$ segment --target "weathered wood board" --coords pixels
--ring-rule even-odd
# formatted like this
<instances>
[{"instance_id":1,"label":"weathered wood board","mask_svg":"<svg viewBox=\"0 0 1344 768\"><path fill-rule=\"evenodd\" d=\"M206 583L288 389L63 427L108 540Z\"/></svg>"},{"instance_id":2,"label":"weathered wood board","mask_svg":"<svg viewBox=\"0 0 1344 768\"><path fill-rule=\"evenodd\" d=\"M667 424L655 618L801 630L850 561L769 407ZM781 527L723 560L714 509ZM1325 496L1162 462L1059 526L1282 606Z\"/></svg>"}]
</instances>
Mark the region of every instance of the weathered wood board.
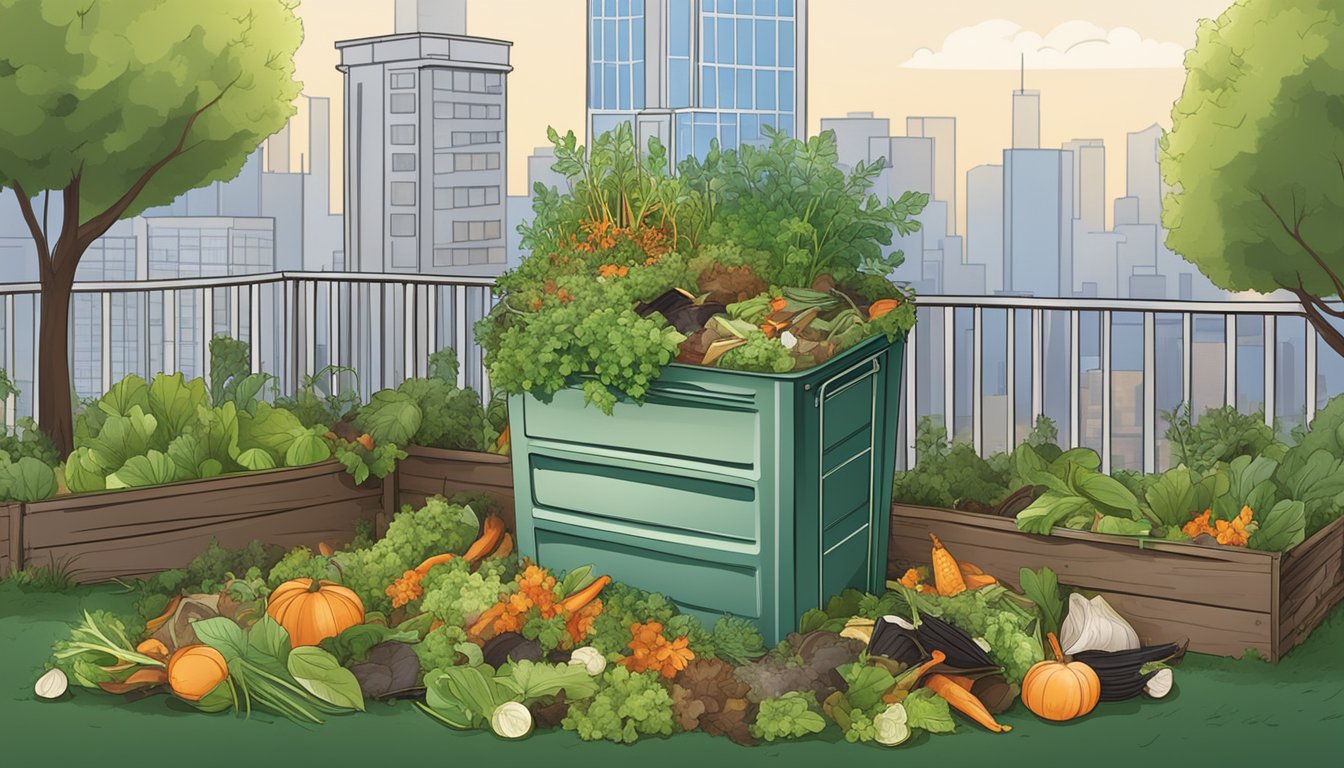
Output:
<instances>
[{"instance_id":1,"label":"weathered wood board","mask_svg":"<svg viewBox=\"0 0 1344 768\"><path fill-rule=\"evenodd\" d=\"M10 572L10 568L18 568L18 561L21 556L20 545L22 539L20 527L22 520L22 505L18 503L0 504L0 578L6 578Z\"/></svg>"},{"instance_id":2,"label":"weathered wood board","mask_svg":"<svg viewBox=\"0 0 1344 768\"><path fill-rule=\"evenodd\" d=\"M409 456L399 463L395 475L394 503L389 510L389 514L406 505L417 507L423 505L425 498L438 494L448 497L463 491L474 491L484 493L496 501L508 530L515 530L514 491L510 457L486 453L409 446L406 450Z\"/></svg>"},{"instance_id":3,"label":"weathered wood board","mask_svg":"<svg viewBox=\"0 0 1344 768\"><path fill-rule=\"evenodd\" d=\"M899 578L906 568L930 562L930 532L936 534L957 558L973 563L1016 588L1020 568L1051 567L1062 584L1102 596L1133 625L1144 643L1189 639L1192 651L1238 657L1251 647L1273 662L1308 636L1344 594L1344 519L1338 520L1286 554L1179 543L1152 542L1057 528L1050 537L1022 533L1013 520L958 511L893 504L888 567L889 578Z\"/></svg>"},{"instance_id":4,"label":"weathered wood board","mask_svg":"<svg viewBox=\"0 0 1344 768\"><path fill-rule=\"evenodd\" d=\"M20 563L70 562L78 582L89 583L147 575L184 565L205 549L212 537L228 548L239 548L254 540L289 547L300 545L315 547L319 541L347 541L353 536L356 519L373 520L383 505L383 490L375 479L359 487L336 461L315 465L233 475L148 488L66 496L23 505Z\"/></svg>"}]
</instances>

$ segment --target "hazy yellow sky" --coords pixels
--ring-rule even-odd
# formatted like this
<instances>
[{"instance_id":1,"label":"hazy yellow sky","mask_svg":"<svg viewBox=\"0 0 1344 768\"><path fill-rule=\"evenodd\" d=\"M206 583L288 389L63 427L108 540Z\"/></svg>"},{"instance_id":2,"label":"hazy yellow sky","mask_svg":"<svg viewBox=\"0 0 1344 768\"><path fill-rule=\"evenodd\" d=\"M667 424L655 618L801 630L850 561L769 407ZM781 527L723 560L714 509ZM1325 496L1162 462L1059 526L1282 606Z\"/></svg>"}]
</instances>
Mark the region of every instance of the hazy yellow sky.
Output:
<instances>
[{"instance_id":1,"label":"hazy yellow sky","mask_svg":"<svg viewBox=\"0 0 1344 768\"><path fill-rule=\"evenodd\" d=\"M1232 0L810 0L808 124L816 132L821 119L861 110L892 119L893 134L903 135L906 115L951 115L958 118L958 193L964 206L964 173L977 164L1001 162L1001 149L1010 142L1010 94L1018 83L1018 50L1028 50L1026 87L1042 91L1042 146L1057 146L1073 138L1104 138L1108 152L1107 186L1110 199L1124 194L1125 134L1157 123L1168 127L1170 108L1185 80L1179 65L1181 51L1193 45L1197 20L1217 16ZM513 41L513 70L509 83L509 180L511 192L521 195L526 190L526 157L545 140L546 125L581 132L584 120L585 0L470 0L469 32ZM392 32L394 0L303 0L298 10L307 34L296 63L307 94L332 97L333 116L341 115L341 86L334 41ZM339 173L340 135L334 135L335 171ZM1060 69L1075 66L1107 68Z\"/></svg>"}]
</instances>

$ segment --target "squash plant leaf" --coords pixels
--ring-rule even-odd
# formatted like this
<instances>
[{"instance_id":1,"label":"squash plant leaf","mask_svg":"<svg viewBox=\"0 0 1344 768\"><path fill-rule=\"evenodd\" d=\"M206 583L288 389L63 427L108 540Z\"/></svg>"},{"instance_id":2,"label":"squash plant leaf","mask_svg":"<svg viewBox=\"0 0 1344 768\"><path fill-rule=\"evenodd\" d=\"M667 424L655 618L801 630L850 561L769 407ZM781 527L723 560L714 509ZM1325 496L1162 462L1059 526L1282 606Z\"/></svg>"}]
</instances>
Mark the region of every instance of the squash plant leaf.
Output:
<instances>
[{"instance_id":1,"label":"squash plant leaf","mask_svg":"<svg viewBox=\"0 0 1344 768\"><path fill-rule=\"evenodd\" d=\"M358 681L351 671L341 666L333 655L316 646L300 646L289 653L287 663L289 672L300 685L317 699L337 707L362 711L365 707L362 693Z\"/></svg>"},{"instance_id":2,"label":"squash plant leaf","mask_svg":"<svg viewBox=\"0 0 1344 768\"><path fill-rule=\"evenodd\" d=\"M1305 537L1306 517L1304 505L1301 501L1286 500L1278 502L1258 523L1258 528L1251 536L1248 542L1250 548L1265 551L1284 551L1302 542Z\"/></svg>"}]
</instances>

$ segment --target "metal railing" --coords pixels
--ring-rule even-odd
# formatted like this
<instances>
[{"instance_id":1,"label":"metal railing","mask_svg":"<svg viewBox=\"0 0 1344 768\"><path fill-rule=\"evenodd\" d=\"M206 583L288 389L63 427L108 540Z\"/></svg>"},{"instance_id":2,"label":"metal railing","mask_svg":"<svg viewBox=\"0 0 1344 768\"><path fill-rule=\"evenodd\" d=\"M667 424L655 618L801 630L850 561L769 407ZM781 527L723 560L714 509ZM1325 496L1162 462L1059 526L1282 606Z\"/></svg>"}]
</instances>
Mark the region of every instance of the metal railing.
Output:
<instances>
[{"instance_id":1,"label":"metal railing","mask_svg":"<svg viewBox=\"0 0 1344 768\"><path fill-rule=\"evenodd\" d=\"M1195 302L966 296L921 296L917 324L906 350L898 467L916 462L916 423L926 415L942 423L952 438L971 442L982 454L1010 448L1024 439L1039 415L1050 416L1058 426L1061 444L1097 448L1105 465L1153 471L1165 465L1164 414L1184 402L1199 410L1230 404L1248 412L1263 408L1266 422L1281 429L1308 422L1330 391L1318 367L1318 337L1295 302ZM318 272L280 272L239 276L135 282L77 282L72 317L72 356L77 395L96 395L130 372L147 377L164 370L209 377L209 338L221 333L250 343L253 369L276 375L281 391L290 392L313 377L329 392L350 384L334 366L357 370L361 397L427 372L428 354L448 345L459 351L459 382L490 398L489 382L471 328L492 306L493 278ZM0 284L0 364L24 393L4 403L5 424L36 412L38 284Z\"/></svg>"},{"instance_id":2,"label":"metal railing","mask_svg":"<svg viewBox=\"0 0 1344 768\"><path fill-rule=\"evenodd\" d=\"M1164 437L1168 412L1183 404L1191 406L1195 416L1208 407L1233 406L1246 413L1263 410L1266 423L1282 431L1309 422L1329 392L1320 379L1317 336L1298 303L1250 301L1208 302L978 296L924 296L919 299L918 322L906 350L899 466L911 466L917 460L915 423L931 415L953 438L971 442L981 455L1016 445L1025 438L1038 416L1050 416L1058 426L1060 443L1067 447L1087 446L1099 450L1105 471L1115 467L1154 472L1169 464Z\"/></svg>"},{"instance_id":3,"label":"metal railing","mask_svg":"<svg viewBox=\"0 0 1344 768\"><path fill-rule=\"evenodd\" d=\"M493 305L493 278L324 272L281 272L236 276L126 282L76 282L72 305L72 371L78 396L90 396L105 390L118 378L133 373L148 377L160 371L182 371L189 376L209 377L208 341L221 333L250 344L253 370L274 374L282 391L291 392L314 376L327 392L352 385L340 366L356 370L361 397L427 372L429 354L449 345L459 352L458 385L475 388L486 400L491 395L479 347L473 342L472 327ZM38 284L0 284L0 363L24 394L21 400L11 397L5 404L5 422L37 412L37 334L40 292Z\"/></svg>"}]
</instances>

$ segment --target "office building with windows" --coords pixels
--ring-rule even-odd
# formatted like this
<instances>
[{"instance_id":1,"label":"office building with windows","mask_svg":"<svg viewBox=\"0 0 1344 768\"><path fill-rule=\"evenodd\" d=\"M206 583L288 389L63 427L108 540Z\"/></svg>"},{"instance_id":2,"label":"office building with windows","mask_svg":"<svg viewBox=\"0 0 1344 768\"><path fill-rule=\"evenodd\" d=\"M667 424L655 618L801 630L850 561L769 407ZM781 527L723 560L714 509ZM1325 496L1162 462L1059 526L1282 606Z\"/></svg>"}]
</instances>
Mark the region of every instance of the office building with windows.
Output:
<instances>
[{"instance_id":1,"label":"office building with windows","mask_svg":"<svg viewBox=\"0 0 1344 768\"><path fill-rule=\"evenodd\" d=\"M506 263L506 86L511 42L466 36L465 3L398 0L394 35L338 42L345 82L345 182L346 266L351 271L489 275L503 271Z\"/></svg>"},{"instance_id":2,"label":"office building with windows","mask_svg":"<svg viewBox=\"0 0 1344 768\"><path fill-rule=\"evenodd\" d=\"M691 155L703 157L716 140L724 149L761 141L767 125L798 137L806 134L806 34L807 0L588 0L588 127L590 139L626 122L633 123L641 147L655 135L669 150L671 161Z\"/></svg>"}]
</instances>

